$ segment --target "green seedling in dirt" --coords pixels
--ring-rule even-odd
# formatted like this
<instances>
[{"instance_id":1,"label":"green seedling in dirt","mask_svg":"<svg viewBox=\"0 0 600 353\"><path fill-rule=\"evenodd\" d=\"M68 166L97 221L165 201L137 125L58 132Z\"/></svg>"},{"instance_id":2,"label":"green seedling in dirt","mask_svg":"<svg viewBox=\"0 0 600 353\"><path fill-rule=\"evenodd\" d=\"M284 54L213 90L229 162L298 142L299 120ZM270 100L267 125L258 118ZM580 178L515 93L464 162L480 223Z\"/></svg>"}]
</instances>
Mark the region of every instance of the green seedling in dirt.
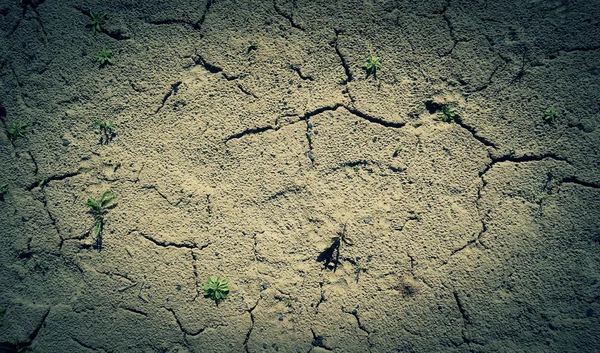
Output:
<instances>
[{"instance_id":1,"label":"green seedling in dirt","mask_svg":"<svg viewBox=\"0 0 600 353\"><path fill-rule=\"evenodd\" d=\"M106 23L107 17L107 13L105 12L94 12L90 10L89 15L90 13L90 21L88 25L87 26L91 28L94 33L101 33L103 29L102 26Z\"/></svg>"},{"instance_id":2,"label":"green seedling in dirt","mask_svg":"<svg viewBox=\"0 0 600 353\"><path fill-rule=\"evenodd\" d=\"M336 234L330 235L330 237L333 243L339 243L338 249L343 243L344 243L348 245L354 245L354 244L353 240L348 237L346 233L347 226L345 223L341 232L337 232Z\"/></svg>"},{"instance_id":3,"label":"green seedling in dirt","mask_svg":"<svg viewBox=\"0 0 600 353\"><path fill-rule=\"evenodd\" d=\"M226 299L229 292L229 288L227 284L228 280L224 278L222 279L217 276L209 276L207 284L204 285L204 296L216 301L217 306L221 300Z\"/></svg>"},{"instance_id":4,"label":"green seedling in dirt","mask_svg":"<svg viewBox=\"0 0 600 353\"><path fill-rule=\"evenodd\" d=\"M97 200L91 197L88 197L87 204L90 208L90 212L94 217L94 225L92 229L93 234L96 238L96 245L99 251L101 250L102 242L102 234L104 226L104 218L112 206L110 205L116 198L116 196L112 196L110 191L105 191L101 196L99 200Z\"/></svg>"},{"instance_id":5,"label":"green seedling in dirt","mask_svg":"<svg viewBox=\"0 0 600 353\"><path fill-rule=\"evenodd\" d=\"M47 263L42 261L35 263L34 269L39 271L43 273L44 275L48 271L49 267Z\"/></svg>"},{"instance_id":6,"label":"green seedling in dirt","mask_svg":"<svg viewBox=\"0 0 600 353\"><path fill-rule=\"evenodd\" d=\"M99 127L103 133L103 137L101 139L100 143L103 144L108 144L116 135L115 130L118 126L111 121L104 122L102 121L96 121L93 126Z\"/></svg>"},{"instance_id":7,"label":"green seedling in dirt","mask_svg":"<svg viewBox=\"0 0 600 353\"><path fill-rule=\"evenodd\" d=\"M402 145L399 145L395 150L393 154L393 157L397 157L401 151L402 151L403 147Z\"/></svg>"},{"instance_id":8,"label":"green seedling in dirt","mask_svg":"<svg viewBox=\"0 0 600 353\"><path fill-rule=\"evenodd\" d=\"M377 70L381 67L381 63L379 58L372 55L369 55L363 65L363 67L366 71L367 75L367 77L372 74L376 79Z\"/></svg>"},{"instance_id":9,"label":"green seedling in dirt","mask_svg":"<svg viewBox=\"0 0 600 353\"><path fill-rule=\"evenodd\" d=\"M8 136L11 141L13 141L18 137L25 137L25 133L26 133L25 129L28 125L24 123L15 123L13 122L7 129Z\"/></svg>"},{"instance_id":10,"label":"green seedling in dirt","mask_svg":"<svg viewBox=\"0 0 600 353\"><path fill-rule=\"evenodd\" d=\"M42 188L49 182L50 176L46 176L41 179L40 180L38 184L39 187Z\"/></svg>"},{"instance_id":11,"label":"green seedling in dirt","mask_svg":"<svg viewBox=\"0 0 600 353\"><path fill-rule=\"evenodd\" d=\"M437 114L441 121L450 123L456 116L455 109L455 103L449 103L447 104L442 105L440 110Z\"/></svg>"},{"instance_id":12,"label":"green seedling in dirt","mask_svg":"<svg viewBox=\"0 0 600 353\"><path fill-rule=\"evenodd\" d=\"M292 308L293 306L293 304L291 300L289 299L285 299L284 302L286 307L288 308Z\"/></svg>"},{"instance_id":13,"label":"green seedling in dirt","mask_svg":"<svg viewBox=\"0 0 600 353\"><path fill-rule=\"evenodd\" d=\"M247 49L247 53L249 53L254 50L257 50L258 48L258 43L254 41L250 41Z\"/></svg>"},{"instance_id":14,"label":"green seedling in dirt","mask_svg":"<svg viewBox=\"0 0 600 353\"><path fill-rule=\"evenodd\" d=\"M0 196L4 196L8 191L8 185L7 183L3 183L1 184L0 185Z\"/></svg>"},{"instance_id":15,"label":"green seedling in dirt","mask_svg":"<svg viewBox=\"0 0 600 353\"><path fill-rule=\"evenodd\" d=\"M547 109L546 109L544 113L544 121L547 123L551 123L551 124L555 122L558 115L558 111L555 108L551 107Z\"/></svg>"},{"instance_id":16,"label":"green seedling in dirt","mask_svg":"<svg viewBox=\"0 0 600 353\"><path fill-rule=\"evenodd\" d=\"M106 63L113 64L112 51L104 48L104 49L101 50L97 57L97 59L101 66L104 66Z\"/></svg>"}]
</instances>

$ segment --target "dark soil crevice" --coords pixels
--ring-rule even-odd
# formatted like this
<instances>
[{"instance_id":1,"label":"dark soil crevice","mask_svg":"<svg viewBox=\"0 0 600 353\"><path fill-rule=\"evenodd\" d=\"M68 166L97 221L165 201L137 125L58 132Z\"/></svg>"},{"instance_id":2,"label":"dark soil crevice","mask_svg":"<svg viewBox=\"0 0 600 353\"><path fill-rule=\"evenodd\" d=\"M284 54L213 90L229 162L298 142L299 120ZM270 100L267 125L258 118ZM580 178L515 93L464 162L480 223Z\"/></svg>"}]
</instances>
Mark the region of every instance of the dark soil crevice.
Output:
<instances>
[{"instance_id":1,"label":"dark soil crevice","mask_svg":"<svg viewBox=\"0 0 600 353\"><path fill-rule=\"evenodd\" d=\"M314 80L314 78L312 76L308 75L304 75L301 71L300 67L295 65L290 65L290 69L297 73L298 76L303 80L315 81Z\"/></svg>"},{"instance_id":2,"label":"dark soil crevice","mask_svg":"<svg viewBox=\"0 0 600 353\"><path fill-rule=\"evenodd\" d=\"M250 315L251 322L252 324L250 328L247 333L243 343L246 353L249 353L248 344L251 334L254 328L255 322L255 320L253 312L255 310L259 303L262 298L262 294L258 299L253 307L248 309L247 311Z\"/></svg>"},{"instance_id":3,"label":"dark soil crevice","mask_svg":"<svg viewBox=\"0 0 600 353\"><path fill-rule=\"evenodd\" d=\"M258 134L271 130L277 130L274 127L269 125L270 126L251 128L247 129L239 133L230 136L225 139L224 142L226 143L231 140L235 139L239 139L248 135Z\"/></svg>"},{"instance_id":4,"label":"dark soil crevice","mask_svg":"<svg viewBox=\"0 0 600 353\"><path fill-rule=\"evenodd\" d=\"M143 311L128 307L120 307L121 309L132 313L138 315L146 317L148 317L148 313L144 312Z\"/></svg>"},{"instance_id":5,"label":"dark soil crevice","mask_svg":"<svg viewBox=\"0 0 600 353\"><path fill-rule=\"evenodd\" d=\"M316 334L313 328L310 328L313 338L312 342L312 346L314 347L318 347L328 351L333 351L333 348L327 347L323 342L323 337L319 335ZM312 347L311 350L312 352Z\"/></svg>"},{"instance_id":6,"label":"dark soil crevice","mask_svg":"<svg viewBox=\"0 0 600 353\"><path fill-rule=\"evenodd\" d=\"M258 99L258 96L256 94L249 90L240 83L238 82L236 85L241 92L245 94L253 97L257 99Z\"/></svg>"},{"instance_id":7,"label":"dark soil crevice","mask_svg":"<svg viewBox=\"0 0 600 353\"><path fill-rule=\"evenodd\" d=\"M195 30L200 30L200 27L199 22L193 22L184 20L176 19L167 19L157 20L145 19L145 22L149 24L156 25L172 25L174 24L187 26L194 29Z\"/></svg>"},{"instance_id":8,"label":"dark soil crevice","mask_svg":"<svg viewBox=\"0 0 600 353\"><path fill-rule=\"evenodd\" d=\"M345 312L354 316L357 322L358 327L359 329L367 334L367 342L369 347L368 352L371 352L371 349L372 345L370 341L370 334L371 334L364 326L361 322L358 313L358 307L356 308L350 312Z\"/></svg>"},{"instance_id":9,"label":"dark soil crevice","mask_svg":"<svg viewBox=\"0 0 600 353\"><path fill-rule=\"evenodd\" d=\"M273 4L275 12L279 15L287 19L292 27L298 29L305 32L305 28L304 28L295 22L293 16L294 15L293 10L296 6L295 1L292 1L292 10L290 14L289 15L284 12L277 4L277 0L273 0Z\"/></svg>"},{"instance_id":10,"label":"dark soil crevice","mask_svg":"<svg viewBox=\"0 0 600 353\"><path fill-rule=\"evenodd\" d=\"M564 178L560 181L560 184L567 183L576 184L585 187L596 189L600 189L600 184L597 183L584 181L572 176Z\"/></svg>"},{"instance_id":11,"label":"dark soil crevice","mask_svg":"<svg viewBox=\"0 0 600 353\"><path fill-rule=\"evenodd\" d=\"M172 95L176 95L180 86L182 82L178 81L173 84L171 84L171 86L170 90L166 93L162 99L161 104L155 111L154 114L158 114L160 111L165 105L167 101Z\"/></svg>"},{"instance_id":12,"label":"dark soil crevice","mask_svg":"<svg viewBox=\"0 0 600 353\"><path fill-rule=\"evenodd\" d=\"M463 324L462 337L464 343L468 345L470 342L470 340L467 334L468 330L468 327L471 323L470 319L457 292L455 291L454 290L453 294L457 307L461 315Z\"/></svg>"},{"instance_id":13,"label":"dark soil crevice","mask_svg":"<svg viewBox=\"0 0 600 353\"><path fill-rule=\"evenodd\" d=\"M173 247L178 248L197 250L201 251L207 247L212 244L210 242L206 244L199 246L195 243L191 241L178 243L164 240L158 240L147 234L138 231L137 233L143 238L148 240L158 246L165 248Z\"/></svg>"},{"instance_id":14,"label":"dark soil crevice","mask_svg":"<svg viewBox=\"0 0 600 353\"><path fill-rule=\"evenodd\" d=\"M80 168L75 172L73 172L60 175L56 175L50 176L42 180L37 181L26 187L26 191L31 191L37 187L42 187L48 185L52 181L62 181L82 174L90 170L86 168ZM36 176L38 171L37 163L38 162L34 162L36 169ZM33 155L32 158L33 160Z\"/></svg>"},{"instance_id":15,"label":"dark soil crevice","mask_svg":"<svg viewBox=\"0 0 600 353\"><path fill-rule=\"evenodd\" d=\"M468 131L473 137L474 138L485 146L490 147L496 149L497 147L495 144L486 138L481 136L477 134L477 130L473 127L464 123L462 119L459 115L456 115L454 120L458 126L459 125L462 128Z\"/></svg>"},{"instance_id":16,"label":"dark soil crevice","mask_svg":"<svg viewBox=\"0 0 600 353\"><path fill-rule=\"evenodd\" d=\"M403 122L392 122L376 117L372 116L354 108L352 108L346 105L342 105L347 111L354 115L373 123L375 123L385 127L394 128L401 128L407 124Z\"/></svg>"},{"instance_id":17,"label":"dark soil crevice","mask_svg":"<svg viewBox=\"0 0 600 353\"><path fill-rule=\"evenodd\" d=\"M34 173L33 171L34 176L38 174L39 169L38 164L36 160L31 152L32 151L27 151L28 155L29 155L31 160L34 165ZM31 190L30 188L29 190Z\"/></svg>"},{"instance_id":18,"label":"dark soil crevice","mask_svg":"<svg viewBox=\"0 0 600 353\"><path fill-rule=\"evenodd\" d=\"M345 57L344 56L341 52L339 48L339 34L343 32L340 30L334 30L335 32L335 40L331 43L330 43L334 48L336 53L340 60L342 66L344 70L346 77L346 78L343 82L343 84L347 84L347 83L352 81L353 79L353 75L349 65L348 64Z\"/></svg>"},{"instance_id":19,"label":"dark soil crevice","mask_svg":"<svg viewBox=\"0 0 600 353\"><path fill-rule=\"evenodd\" d=\"M158 188L154 185L145 185L141 187L144 189L150 189L154 190L173 207L178 207L182 200L183 199L179 199L176 203L171 202L168 198L168 197L158 190Z\"/></svg>"},{"instance_id":20,"label":"dark soil crevice","mask_svg":"<svg viewBox=\"0 0 600 353\"><path fill-rule=\"evenodd\" d=\"M200 260L194 252L195 251L191 250L192 262L194 276L196 292L196 296L194 300L199 297L200 297L200 289L201 287L198 274L197 262Z\"/></svg>"},{"instance_id":21,"label":"dark soil crevice","mask_svg":"<svg viewBox=\"0 0 600 353\"><path fill-rule=\"evenodd\" d=\"M199 65L203 66L209 72L214 74L222 72L223 70L222 68L206 61L203 57L196 52L195 57L193 59L196 64ZM227 78L229 77L234 77L224 74L223 76L228 80L231 80Z\"/></svg>"}]
</instances>

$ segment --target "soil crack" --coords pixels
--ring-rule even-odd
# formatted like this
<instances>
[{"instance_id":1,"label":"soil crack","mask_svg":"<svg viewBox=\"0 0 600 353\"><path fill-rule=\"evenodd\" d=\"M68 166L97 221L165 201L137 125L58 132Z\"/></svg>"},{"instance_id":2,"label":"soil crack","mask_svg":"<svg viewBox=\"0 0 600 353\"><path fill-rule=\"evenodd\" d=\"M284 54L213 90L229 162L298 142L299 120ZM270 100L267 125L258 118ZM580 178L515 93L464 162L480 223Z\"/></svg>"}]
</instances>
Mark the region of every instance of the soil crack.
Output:
<instances>
[{"instance_id":1,"label":"soil crack","mask_svg":"<svg viewBox=\"0 0 600 353\"><path fill-rule=\"evenodd\" d=\"M244 348L246 353L249 353L248 344L251 334L254 328L255 322L254 314L253 313L254 309L258 306L259 303L262 298L262 294L253 307L247 310L250 315L251 322L252 324L249 330L246 335L244 342Z\"/></svg>"},{"instance_id":2,"label":"soil crack","mask_svg":"<svg viewBox=\"0 0 600 353\"><path fill-rule=\"evenodd\" d=\"M331 43L330 43L334 48L336 53L340 60L342 66L346 75L346 79L343 82L343 84L347 84L349 82L353 80L353 75L349 65L348 64L344 56L341 52L339 48L339 34L343 32L340 30L334 29L335 35L335 40Z\"/></svg>"},{"instance_id":3,"label":"soil crack","mask_svg":"<svg viewBox=\"0 0 600 353\"><path fill-rule=\"evenodd\" d=\"M171 247L190 249L198 250L200 251L204 249L212 244L211 242L200 246L196 243L191 241L177 242L168 241L164 240L158 240L140 231L136 231L140 236L148 240L158 246L166 248Z\"/></svg>"},{"instance_id":4,"label":"soil crack","mask_svg":"<svg viewBox=\"0 0 600 353\"><path fill-rule=\"evenodd\" d=\"M314 80L314 78L310 75L304 75L301 71L300 67L295 65L290 65L290 69L291 69L296 72L299 77L303 80L315 81Z\"/></svg>"},{"instance_id":5,"label":"soil crack","mask_svg":"<svg viewBox=\"0 0 600 353\"><path fill-rule=\"evenodd\" d=\"M179 81L171 85L171 89L165 94L163 98L160 106L155 110L154 114L158 114L160 110L164 107L167 101L172 95L176 95L178 91L179 87L182 83L183 82Z\"/></svg>"},{"instance_id":6,"label":"soil crack","mask_svg":"<svg viewBox=\"0 0 600 353\"><path fill-rule=\"evenodd\" d=\"M258 134L271 130L275 130L277 129L270 125L269 126L252 128L247 129L239 133L232 135L228 137L223 141L226 143L233 139L239 139L247 135Z\"/></svg>"},{"instance_id":7,"label":"soil crack","mask_svg":"<svg viewBox=\"0 0 600 353\"><path fill-rule=\"evenodd\" d=\"M354 316L357 322L358 328L362 331L366 333L367 337L367 342L369 347L368 352L371 352L371 349L372 345L370 341L370 334L371 334L364 326L361 322L358 313L358 307L355 308L355 309L350 312L346 312L342 310L344 312L348 314L350 314Z\"/></svg>"},{"instance_id":8,"label":"soil crack","mask_svg":"<svg viewBox=\"0 0 600 353\"><path fill-rule=\"evenodd\" d=\"M305 28L304 28L300 25L294 21L294 10L296 7L296 1L292 0L292 9L290 14L289 15L284 12L277 4L277 0L273 0L273 4L275 12L279 15L287 19L290 23L291 27L298 29L305 32Z\"/></svg>"}]
</instances>

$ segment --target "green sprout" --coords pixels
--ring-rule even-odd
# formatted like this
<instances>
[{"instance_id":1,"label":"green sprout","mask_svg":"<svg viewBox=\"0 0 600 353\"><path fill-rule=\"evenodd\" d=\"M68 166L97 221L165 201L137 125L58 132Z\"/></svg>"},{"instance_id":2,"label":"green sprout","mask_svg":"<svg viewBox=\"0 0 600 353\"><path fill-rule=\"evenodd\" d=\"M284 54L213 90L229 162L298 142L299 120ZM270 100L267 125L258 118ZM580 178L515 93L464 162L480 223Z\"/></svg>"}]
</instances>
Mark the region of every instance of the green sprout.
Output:
<instances>
[{"instance_id":1,"label":"green sprout","mask_svg":"<svg viewBox=\"0 0 600 353\"><path fill-rule=\"evenodd\" d=\"M93 126L99 127L103 133L103 137L101 139L101 144L108 144L116 135L115 130L118 126L111 121L96 121Z\"/></svg>"},{"instance_id":2,"label":"green sprout","mask_svg":"<svg viewBox=\"0 0 600 353\"><path fill-rule=\"evenodd\" d=\"M97 59L101 66L105 65L106 63L113 64L112 51L105 48L101 50L97 57Z\"/></svg>"},{"instance_id":3,"label":"green sprout","mask_svg":"<svg viewBox=\"0 0 600 353\"><path fill-rule=\"evenodd\" d=\"M247 53L249 53L254 50L257 50L258 48L258 43L252 40L249 43L247 51Z\"/></svg>"},{"instance_id":4,"label":"green sprout","mask_svg":"<svg viewBox=\"0 0 600 353\"><path fill-rule=\"evenodd\" d=\"M94 33L101 33L102 31L102 26L106 23L107 17L107 13L105 12L94 12L90 10L90 18L91 18L89 23L87 26L91 28Z\"/></svg>"},{"instance_id":5,"label":"green sprout","mask_svg":"<svg viewBox=\"0 0 600 353\"><path fill-rule=\"evenodd\" d=\"M25 133L26 133L25 129L28 125L25 123L15 123L13 122L7 129L8 136L11 141L13 141L18 137L25 137Z\"/></svg>"},{"instance_id":6,"label":"green sprout","mask_svg":"<svg viewBox=\"0 0 600 353\"><path fill-rule=\"evenodd\" d=\"M3 197L8 191L8 185L7 183L3 183L1 184L0 185L0 197Z\"/></svg>"},{"instance_id":7,"label":"green sprout","mask_svg":"<svg viewBox=\"0 0 600 353\"><path fill-rule=\"evenodd\" d=\"M402 150L403 150L403 146L402 145L398 145L398 147L394 150L393 157L397 157Z\"/></svg>"},{"instance_id":8,"label":"green sprout","mask_svg":"<svg viewBox=\"0 0 600 353\"><path fill-rule=\"evenodd\" d=\"M376 79L377 70L381 67L381 63L379 58L372 55L369 55L363 65L367 73L367 77L372 74Z\"/></svg>"},{"instance_id":9,"label":"green sprout","mask_svg":"<svg viewBox=\"0 0 600 353\"><path fill-rule=\"evenodd\" d=\"M347 244L348 245L354 245L354 244L353 240L348 237L346 233L346 224L344 224L341 232L338 232L332 235L330 235L330 237L333 243L339 242L339 246L343 243Z\"/></svg>"},{"instance_id":10,"label":"green sprout","mask_svg":"<svg viewBox=\"0 0 600 353\"><path fill-rule=\"evenodd\" d=\"M224 278L222 279L217 276L210 276L208 279L208 283L204 285L204 296L216 301L217 306L221 300L226 299L229 292L229 288L227 284L228 280Z\"/></svg>"},{"instance_id":11,"label":"green sprout","mask_svg":"<svg viewBox=\"0 0 600 353\"><path fill-rule=\"evenodd\" d=\"M441 106L441 109L437 114L441 121L450 123L456 116L455 109L455 103L449 103Z\"/></svg>"},{"instance_id":12,"label":"green sprout","mask_svg":"<svg viewBox=\"0 0 600 353\"><path fill-rule=\"evenodd\" d=\"M544 113L544 121L547 123L551 123L551 124L555 122L558 115L558 111L555 108L551 107L547 109L546 109Z\"/></svg>"},{"instance_id":13,"label":"green sprout","mask_svg":"<svg viewBox=\"0 0 600 353\"><path fill-rule=\"evenodd\" d=\"M92 229L93 234L96 238L96 242L98 250L100 250L102 245L102 234L104 226L104 218L108 212L110 205L117 197L111 195L111 191L105 191L101 196L99 200L97 200L91 197L88 197L87 204L91 209L90 212L94 217L94 225Z\"/></svg>"}]
</instances>

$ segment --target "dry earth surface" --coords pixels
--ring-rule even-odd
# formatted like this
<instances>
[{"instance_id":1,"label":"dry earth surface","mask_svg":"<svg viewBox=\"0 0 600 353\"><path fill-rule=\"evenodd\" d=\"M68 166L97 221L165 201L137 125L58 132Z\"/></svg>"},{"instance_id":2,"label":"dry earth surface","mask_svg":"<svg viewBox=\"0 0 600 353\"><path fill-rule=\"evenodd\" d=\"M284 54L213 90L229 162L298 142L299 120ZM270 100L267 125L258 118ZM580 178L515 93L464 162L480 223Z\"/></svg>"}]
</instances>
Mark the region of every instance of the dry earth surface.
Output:
<instances>
[{"instance_id":1,"label":"dry earth surface","mask_svg":"<svg viewBox=\"0 0 600 353\"><path fill-rule=\"evenodd\" d=\"M76 352L598 352L600 336L600 5L591 0L402 0L122 1L0 0L0 97L3 101L0 182L9 184L0 206L0 328L0 351ZM91 231L94 221L85 201L110 189L119 199L107 215L101 250ZM203 297L202 286L212 274L230 279L230 297L218 305ZM355 245L342 244L338 265L317 260L344 223ZM115 121L117 136L106 145L94 121ZM90 10L109 12L101 34L89 30ZM382 65L376 76L367 76L362 64L369 53L380 57ZM458 115L451 123L441 121L436 111L453 101ZM13 123L28 123L25 136L11 140L5 130ZM95 57L102 48L113 50L114 64L100 67ZM544 110L555 106L559 115L554 123L544 122Z\"/></svg>"}]
</instances>

